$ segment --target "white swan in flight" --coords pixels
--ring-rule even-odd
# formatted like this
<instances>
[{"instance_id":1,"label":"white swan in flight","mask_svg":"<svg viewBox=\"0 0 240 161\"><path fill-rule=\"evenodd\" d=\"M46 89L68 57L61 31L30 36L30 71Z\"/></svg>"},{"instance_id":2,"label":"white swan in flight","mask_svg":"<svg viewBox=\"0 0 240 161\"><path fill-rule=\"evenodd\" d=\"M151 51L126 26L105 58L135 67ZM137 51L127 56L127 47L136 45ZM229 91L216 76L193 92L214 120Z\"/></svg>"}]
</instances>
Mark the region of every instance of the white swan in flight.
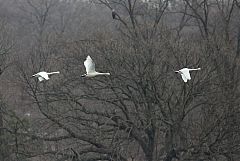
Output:
<instances>
[{"instance_id":1,"label":"white swan in flight","mask_svg":"<svg viewBox=\"0 0 240 161\"><path fill-rule=\"evenodd\" d=\"M31 76L33 77L37 77L40 82L44 80L49 80L50 79L49 76L53 74L59 74L60 72L59 71L55 72L52 72L48 73L44 71L37 73Z\"/></svg>"},{"instance_id":2,"label":"white swan in flight","mask_svg":"<svg viewBox=\"0 0 240 161\"><path fill-rule=\"evenodd\" d=\"M194 69L184 68L182 69L174 72L177 73L181 74L182 78L185 83L189 80L191 80L190 71L201 70L201 68Z\"/></svg>"},{"instance_id":3,"label":"white swan in flight","mask_svg":"<svg viewBox=\"0 0 240 161\"><path fill-rule=\"evenodd\" d=\"M90 56L87 56L86 60L84 61L84 65L86 69L86 74L80 76L85 77L94 77L98 75L110 75L110 73L104 73L96 72L95 69L95 64L91 58Z\"/></svg>"}]
</instances>

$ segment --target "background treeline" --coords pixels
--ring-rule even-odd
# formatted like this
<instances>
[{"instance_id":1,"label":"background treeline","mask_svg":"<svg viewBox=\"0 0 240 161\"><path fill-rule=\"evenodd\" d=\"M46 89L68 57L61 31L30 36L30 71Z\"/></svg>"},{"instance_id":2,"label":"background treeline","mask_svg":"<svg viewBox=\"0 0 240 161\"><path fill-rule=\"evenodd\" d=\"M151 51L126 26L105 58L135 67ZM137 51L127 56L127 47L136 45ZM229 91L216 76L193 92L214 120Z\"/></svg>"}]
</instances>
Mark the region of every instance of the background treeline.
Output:
<instances>
[{"instance_id":1,"label":"background treeline","mask_svg":"<svg viewBox=\"0 0 240 161\"><path fill-rule=\"evenodd\" d=\"M9 161L135 161L240 161L240 18L240 2L236 0L154 0L150 1L130 0L21 0L0 0L0 161ZM86 73L83 63L87 55L91 56L95 62L98 70L112 73L110 77L81 78L80 75ZM41 83L30 76L42 70L47 71L61 71L59 75L54 76L48 81ZM184 67L194 68L201 67L201 71L191 72L192 80L186 83L181 80L181 76L173 72ZM116 12L116 19L112 19L111 10Z\"/></svg>"}]
</instances>

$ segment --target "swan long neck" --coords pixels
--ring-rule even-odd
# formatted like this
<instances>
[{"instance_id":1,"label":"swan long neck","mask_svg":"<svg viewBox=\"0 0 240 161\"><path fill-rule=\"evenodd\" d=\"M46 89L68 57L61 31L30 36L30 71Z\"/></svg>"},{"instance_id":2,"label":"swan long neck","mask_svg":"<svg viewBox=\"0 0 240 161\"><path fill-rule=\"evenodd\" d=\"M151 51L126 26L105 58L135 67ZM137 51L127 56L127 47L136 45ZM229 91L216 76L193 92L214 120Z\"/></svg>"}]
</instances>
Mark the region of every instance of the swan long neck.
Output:
<instances>
[{"instance_id":1,"label":"swan long neck","mask_svg":"<svg viewBox=\"0 0 240 161\"><path fill-rule=\"evenodd\" d=\"M54 72L46 73L51 75L52 74L59 74L61 72L58 71Z\"/></svg>"},{"instance_id":2,"label":"swan long neck","mask_svg":"<svg viewBox=\"0 0 240 161\"><path fill-rule=\"evenodd\" d=\"M99 75L110 75L110 73L104 73L96 72L98 76Z\"/></svg>"},{"instance_id":3,"label":"swan long neck","mask_svg":"<svg viewBox=\"0 0 240 161\"><path fill-rule=\"evenodd\" d=\"M198 69L189 69L189 71L200 70L202 69L200 68L196 68Z\"/></svg>"}]
</instances>

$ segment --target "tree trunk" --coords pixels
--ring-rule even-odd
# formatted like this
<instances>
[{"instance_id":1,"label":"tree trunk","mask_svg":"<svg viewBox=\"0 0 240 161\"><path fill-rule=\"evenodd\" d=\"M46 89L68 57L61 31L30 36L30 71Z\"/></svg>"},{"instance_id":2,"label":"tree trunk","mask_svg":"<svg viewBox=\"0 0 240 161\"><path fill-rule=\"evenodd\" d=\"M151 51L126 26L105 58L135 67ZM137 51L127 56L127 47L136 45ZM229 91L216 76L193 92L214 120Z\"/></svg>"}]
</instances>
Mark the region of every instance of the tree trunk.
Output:
<instances>
[{"instance_id":1,"label":"tree trunk","mask_svg":"<svg viewBox=\"0 0 240 161\"><path fill-rule=\"evenodd\" d=\"M3 121L2 108L1 103L0 101L0 152L1 150L0 154L0 160L3 160L4 158L2 153L1 152L4 150L2 149L1 148L3 148L3 143L4 145L3 141L3 137L4 133L2 128L3 126Z\"/></svg>"}]
</instances>

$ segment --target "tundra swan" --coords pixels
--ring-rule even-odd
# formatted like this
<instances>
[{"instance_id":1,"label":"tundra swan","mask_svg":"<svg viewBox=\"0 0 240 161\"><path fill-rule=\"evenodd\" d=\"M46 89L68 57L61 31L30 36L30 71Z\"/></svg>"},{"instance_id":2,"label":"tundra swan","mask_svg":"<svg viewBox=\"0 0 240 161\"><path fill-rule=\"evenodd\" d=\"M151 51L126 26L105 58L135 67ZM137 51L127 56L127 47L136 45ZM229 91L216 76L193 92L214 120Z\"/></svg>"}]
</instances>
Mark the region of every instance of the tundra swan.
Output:
<instances>
[{"instance_id":1,"label":"tundra swan","mask_svg":"<svg viewBox=\"0 0 240 161\"><path fill-rule=\"evenodd\" d=\"M201 68L194 69L184 68L182 69L174 72L177 73L181 74L181 76L183 80L185 83L189 80L191 80L190 71L201 70Z\"/></svg>"},{"instance_id":2,"label":"tundra swan","mask_svg":"<svg viewBox=\"0 0 240 161\"><path fill-rule=\"evenodd\" d=\"M49 80L49 78L50 80L49 75L57 74L61 73L59 71L55 72L52 72L48 73L44 71L37 73L31 76L33 77L37 77L40 82L44 80Z\"/></svg>"},{"instance_id":3,"label":"tundra swan","mask_svg":"<svg viewBox=\"0 0 240 161\"><path fill-rule=\"evenodd\" d=\"M95 64L91 58L90 56L87 56L86 60L84 61L84 65L86 69L86 74L80 76L85 77L94 77L98 75L110 75L110 73L104 73L96 72L95 69Z\"/></svg>"}]
</instances>

